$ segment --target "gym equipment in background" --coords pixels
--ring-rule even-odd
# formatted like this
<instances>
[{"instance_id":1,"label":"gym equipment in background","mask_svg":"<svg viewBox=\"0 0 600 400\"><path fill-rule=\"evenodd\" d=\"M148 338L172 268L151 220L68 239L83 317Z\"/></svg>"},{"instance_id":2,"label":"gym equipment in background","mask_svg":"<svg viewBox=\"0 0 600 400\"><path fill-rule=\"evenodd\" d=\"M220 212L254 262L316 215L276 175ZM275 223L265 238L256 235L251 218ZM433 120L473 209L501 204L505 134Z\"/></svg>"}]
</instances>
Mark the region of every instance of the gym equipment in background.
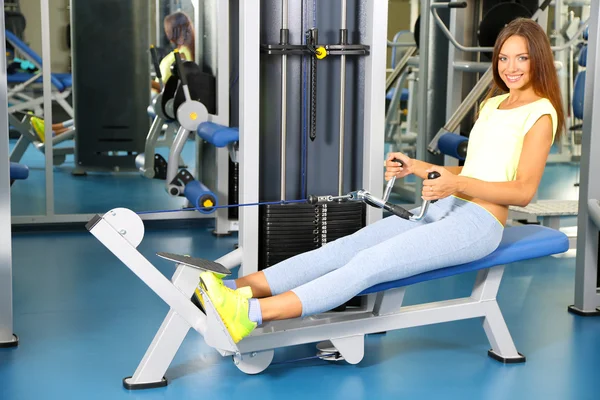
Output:
<instances>
[{"instance_id":1,"label":"gym equipment in background","mask_svg":"<svg viewBox=\"0 0 600 400\"><path fill-rule=\"evenodd\" d=\"M201 123L208 121L209 114L214 114L216 106L215 78L210 74L202 72L197 64L191 61L182 61L179 51L175 50L177 77L168 79L167 87L174 78L178 85L172 103L172 109L166 105L171 99L163 97L163 112L169 117L175 117L180 126L170 150L167 162L166 181L166 189L171 196L185 196L188 200L199 212L210 213L214 211L213 207L218 204L218 198L207 186L195 179L187 169L179 169L179 162L183 148L191 133L197 132Z\"/></svg>"},{"instance_id":2,"label":"gym equipment in background","mask_svg":"<svg viewBox=\"0 0 600 400\"><path fill-rule=\"evenodd\" d=\"M150 23L150 2L142 0L71 0L73 71L75 123L79 127L75 141L76 175L83 174L87 171L105 171L136 170L135 157L144 151L145 138L149 128L149 120L146 110L150 96L150 68L147 55L149 44L148 30Z\"/></svg>"},{"instance_id":3,"label":"gym equipment in background","mask_svg":"<svg viewBox=\"0 0 600 400\"><path fill-rule=\"evenodd\" d=\"M175 95L178 85L178 80L176 68L166 84L163 84L163 79L160 67L157 49L152 44L150 51L153 66L160 85L161 91L152 101L152 104L148 106L147 110L148 114L153 120L151 127L146 138L144 152L139 154L135 160L140 173L147 178L164 180L167 176L167 162L162 155L155 153L156 147L169 147L173 144L175 133L178 127L173 108ZM179 166L184 167L185 165L180 158ZM159 141L160 135L163 135L163 139Z\"/></svg>"}]
</instances>

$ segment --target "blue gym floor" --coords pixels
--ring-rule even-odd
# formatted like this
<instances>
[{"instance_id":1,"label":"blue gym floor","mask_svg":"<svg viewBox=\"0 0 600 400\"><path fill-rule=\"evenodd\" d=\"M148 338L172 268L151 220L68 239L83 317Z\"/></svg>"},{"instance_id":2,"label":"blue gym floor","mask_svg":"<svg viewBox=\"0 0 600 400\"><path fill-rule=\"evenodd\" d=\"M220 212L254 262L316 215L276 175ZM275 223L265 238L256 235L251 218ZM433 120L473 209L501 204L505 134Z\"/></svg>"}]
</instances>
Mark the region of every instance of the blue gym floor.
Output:
<instances>
[{"instance_id":1,"label":"blue gym floor","mask_svg":"<svg viewBox=\"0 0 600 400\"><path fill-rule=\"evenodd\" d=\"M239 371L232 362L204 344L198 333L190 332L167 374L169 387L136 392L127 391L122 386L122 378L132 375L168 310L167 306L89 233L14 233L13 238L14 328L20 339L19 348L0 350L0 400L59 399L253 399L331 398L336 399L598 399L598 372L600 368L600 318L580 318L567 313L567 306L573 303L575 259L550 257L513 264L507 267L499 295L499 302L518 349L527 357L527 364L503 366L487 356L489 346L480 321L471 320L403 330L366 337L365 359L359 365L335 364L319 360L273 365L260 375L248 376ZM117 205L123 205L137 210L167 208L171 205L159 181L151 182L133 174L89 176L85 179L71 177L67 166L55 170L57 204L70 204L68 212L101 212ZM158 250L214 259L232 250L238 237L214 238L208 221L206 227L147 231L139 250L168 277L174 272L174 265L154 255ZM475 275L467 274L415 285L409 289L406 299L407 305L469 295ZM539 198L577 199L577 167L572 165L548 165ZM28 192L27 202L39 203L39 189L28 189L38 178L34 169L31 180L16 182L13 188L13 208L21 214L30 212L22 194ZM305 345L276 351L274 363L315 355L314 345ZM133 197L132 188L144 188L147 196ZM36 167L37 155L28 152L26 161Z\"/></svg>"}]
</instances>

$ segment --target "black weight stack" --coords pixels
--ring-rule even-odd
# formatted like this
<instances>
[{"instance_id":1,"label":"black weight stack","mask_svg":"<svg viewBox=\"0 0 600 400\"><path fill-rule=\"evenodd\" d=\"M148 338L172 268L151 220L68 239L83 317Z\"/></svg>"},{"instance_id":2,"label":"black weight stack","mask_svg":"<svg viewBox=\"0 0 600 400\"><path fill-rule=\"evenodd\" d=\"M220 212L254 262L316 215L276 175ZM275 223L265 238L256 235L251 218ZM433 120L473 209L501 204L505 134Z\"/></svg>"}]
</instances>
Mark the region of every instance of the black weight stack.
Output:
<instances>
[{"instance_id":1,"label":"black weight stack","mask_svg":"<svg viewBox=\"0 0 600 400\"><path fill-rule=\"evenodd\" d=\"M260 207L259 266L260 270L276 264L298 254L319 248L327 243L351 234L357 231L366 225L366 206L361 202L339 202L335 201L313 205L301 203L266 205Z\"/></svg>"},{"instance_id":2,"label":"black weight stack","mask_svg":"<svg viewBox=\"0 0 600 400\"><path fill-rule=\"evenodd\" d=\"M229 180L228 193L229 205L239 205L239 163L233 162L229 157ZM235 220L239 218L239 207L230 207L228 210L228 218L231 220Z\"/></svg>"}]
</instances>

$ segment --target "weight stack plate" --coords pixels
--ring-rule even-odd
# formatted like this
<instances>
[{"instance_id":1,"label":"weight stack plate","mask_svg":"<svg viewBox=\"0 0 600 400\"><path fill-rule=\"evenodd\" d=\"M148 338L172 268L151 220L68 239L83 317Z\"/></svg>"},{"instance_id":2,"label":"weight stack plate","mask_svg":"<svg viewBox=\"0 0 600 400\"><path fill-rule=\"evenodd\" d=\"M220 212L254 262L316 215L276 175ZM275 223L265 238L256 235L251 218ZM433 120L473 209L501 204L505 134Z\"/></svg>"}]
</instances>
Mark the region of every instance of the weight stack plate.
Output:
<instances>
[{"instance_id":1,"label":"weight stack plate","mask_svg":"<svg viewBox=\"0 0 600 400\"><path fill-rule=\"evenodd\" d=\"M229 184L228 191L229 205L235 205L239 204L239 163L233 162L230 157L229 162ZM230 207L228 210L228 218L231 220L237 220L239 217L239 207Z\"/></svg>"},{"instance_id":2,"label":"weight stack plate","mask_svg":"<svg viewBox=\"0 0 600 400\"><path fill-rule=\"evenodd\" d=\"M296 255L319 248L327 243L351 234L365 226L366 220L366 206L360 202L329 202L316 205L301 203L266 205L260 207L259 266L260 270L278 263Z\"/></svg>"}]
</instances>

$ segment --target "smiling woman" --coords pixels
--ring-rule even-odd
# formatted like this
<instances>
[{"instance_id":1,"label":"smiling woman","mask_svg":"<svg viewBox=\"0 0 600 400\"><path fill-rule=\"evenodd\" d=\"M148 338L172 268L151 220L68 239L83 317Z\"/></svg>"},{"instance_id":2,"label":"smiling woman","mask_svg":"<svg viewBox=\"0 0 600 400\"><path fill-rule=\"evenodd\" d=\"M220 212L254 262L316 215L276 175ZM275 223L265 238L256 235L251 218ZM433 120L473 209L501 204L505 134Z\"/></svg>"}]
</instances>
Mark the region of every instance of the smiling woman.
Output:
<instances>
[{"instance_id":1,"label":"smiling woman","mask_svg":"<svg viewBox=\"0 0 600 400\"><path fill-rule=\"evenodd\" d=\"M519 36L511 36L504 44L499 55L498 72L501 77L508 88L514 90L522 90L530 86L530 62L527 43L523 37Z\"/></svg>"},{"instance_id":2,"label":"smiling woman","mask_svg":"<svg viewBox=\"0 0 600 400\"><path fill-rule=\"evenodd\" d=\"M498 108L507 109L521 106L543 98L547 99L552 105L556 113L556 141L564 129L564 114L561 102L561 96L558 78L554 65L554 59L548 37L539 24L532 20L522 18L512 21L499 35L495 44L492 62L494 66L494 83L485 100L501 93L511 92Z\"/></svg>"}]
</instances>

